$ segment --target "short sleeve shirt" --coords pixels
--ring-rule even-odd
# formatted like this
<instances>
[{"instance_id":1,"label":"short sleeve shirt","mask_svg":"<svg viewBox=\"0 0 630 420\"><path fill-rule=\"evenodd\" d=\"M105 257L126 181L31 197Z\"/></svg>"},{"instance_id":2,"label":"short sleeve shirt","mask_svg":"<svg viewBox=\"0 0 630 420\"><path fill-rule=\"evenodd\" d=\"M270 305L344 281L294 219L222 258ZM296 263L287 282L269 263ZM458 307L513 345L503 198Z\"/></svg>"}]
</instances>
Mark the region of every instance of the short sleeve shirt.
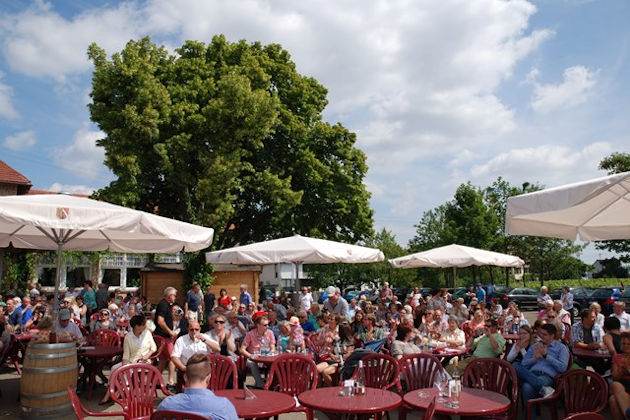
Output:
<instances>
[{"instance_id":1,"label":"short sleeve shirt","mask_svg":"<svg viewBox=\"0 0 630 420\"><path fill-rule=\"evenodd\" d=\"M191 311L196 312L198 309L200 304L200 300L198 294L197 294L191 290L187 292L186 299L187 304L188 302L188 309Z\"/></svg>"},{"instance_id":2,"label":"short sleeve shirt","mask_svg":"<svg viewBox=\"0 0 630 420\"><path fill-rule=\"evenodd\" d=\"M261 341L263 337L271 344L275 344L276 340L274 334L271 329L267 329L263 335L259 334L257 329L253 329L247 333L244 340L243 339L242 347L245 347L248 352L253 353L260 350L261 346Z\"/></svg>"},{"instance_id":3,"label":"short sleeve shirt","mask_svg":"<svg viewBox=\"0 0 630 420\"><path fill-rule=\"evenodd\" d=\"M167 326L171 329L173 328L172 309L172 305L164 299L162 299L156 308L155 316L154 321L156 326L155 330L155 334L164 337L168 338L171 336L161 328L158 322L158 317L162 316Z\"/></svg>"}]
</instances>

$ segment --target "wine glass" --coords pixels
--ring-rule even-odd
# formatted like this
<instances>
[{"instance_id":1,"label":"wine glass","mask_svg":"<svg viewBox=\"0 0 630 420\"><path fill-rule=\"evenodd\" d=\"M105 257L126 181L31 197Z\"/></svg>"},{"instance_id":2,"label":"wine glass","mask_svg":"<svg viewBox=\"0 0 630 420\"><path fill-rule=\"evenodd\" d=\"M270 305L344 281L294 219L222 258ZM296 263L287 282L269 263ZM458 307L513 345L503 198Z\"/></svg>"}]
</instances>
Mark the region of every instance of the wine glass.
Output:
<instances>
[{"instance_id":1,"label":"wine glass","mask_svg":"<svg viewBox=\"0 0 630 420\"><path fill-rule=\"evenodd\" d=\"M448 389L449 383L448 385L449 378L446 373L442 371L438 371L435 378L434 386L438 388L439 393L436 402L443 403L447 401L444 397L448 396Z\"/></svg>"}]
</instances>

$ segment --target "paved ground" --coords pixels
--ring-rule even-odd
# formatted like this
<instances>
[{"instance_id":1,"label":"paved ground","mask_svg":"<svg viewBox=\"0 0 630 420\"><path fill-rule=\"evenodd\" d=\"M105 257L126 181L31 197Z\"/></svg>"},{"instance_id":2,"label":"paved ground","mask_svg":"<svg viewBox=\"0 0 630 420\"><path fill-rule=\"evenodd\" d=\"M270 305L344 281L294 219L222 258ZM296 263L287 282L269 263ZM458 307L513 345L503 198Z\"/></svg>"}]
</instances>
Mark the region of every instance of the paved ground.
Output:
<instances>
[{"instance_id":1,"label":"paved ground","mask_svg":"<svg viewBox=\"0 0 630 420\"><path fill-rule=\"evenodd\" d=\"M17 400L19 393L19 377L14 369L5 368L0 369L0 388L2 395L0 402L0 418L12 419L16 419L20 418L20 406ZM98 402L103 395L105 388L101 386L96 388L91 401L86 401L82 395L81 399L84 405L90 410L95 412L108 411L116 411L120 408L115 404L111 404L107 406L99 406ZM302 413L280 415L280 420L304 420L306 416ZM416 420L420 418L420 412L412 412L406 417L411 420ZM536 317L536 312L528 312L525 316L532 324ZM398 419L398 414L396 410L389 413L392 420ZM543 411L542 416L539 417L544 420L550 418L548 411ZM327 419L327 417L321 413L315 412L316 419ZM525 419L524 413L519 413L519 419ZM122 417L110 417L111 419L122 420ZM605 411L606 418L610 418L609 413ZM558 418L563 418L561 413Z\"/></svg>"}]
</instances>

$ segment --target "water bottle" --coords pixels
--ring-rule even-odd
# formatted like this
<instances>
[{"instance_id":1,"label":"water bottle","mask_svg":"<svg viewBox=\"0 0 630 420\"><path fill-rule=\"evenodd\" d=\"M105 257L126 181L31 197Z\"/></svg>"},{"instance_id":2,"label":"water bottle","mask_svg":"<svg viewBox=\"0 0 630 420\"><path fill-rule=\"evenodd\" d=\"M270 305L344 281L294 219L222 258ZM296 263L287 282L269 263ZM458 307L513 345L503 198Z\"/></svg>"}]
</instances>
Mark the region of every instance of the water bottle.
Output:
<instances>
[{"instance_id":1,"label":"water bottle","mask_svg":"<svg viewBox=\"0 0 630 420\"><path fill-rule=\"evenodd\" d=\"M355 395L364 395L365 393L365 375L363 363L360 359L358 366L358 372L357 377L355 381Z\"/></svg>"},{"instance_id":2,"label":"water bottle","mask_svg":"<svg viewBox=\"0 0 630 420\"><path fill-rule=\"evenodd\" d=\"M261 339L261 355L264 356L268 355L270 351L269 346L269 344L266 338L264 337L262 338Z\"/></svg>"},{"instance_id":3,"label":"water bottle","mask_svg":"<svg viewBox=\"0 0 630 420\"><path fill-rule=\"evenodd\" d=\"M342 368L344 363L343 359L343 355L341 349L340 343L341 342L337 341L335 343L335 352L339 358L339 367Z\"/></svg>"}]
</instances>

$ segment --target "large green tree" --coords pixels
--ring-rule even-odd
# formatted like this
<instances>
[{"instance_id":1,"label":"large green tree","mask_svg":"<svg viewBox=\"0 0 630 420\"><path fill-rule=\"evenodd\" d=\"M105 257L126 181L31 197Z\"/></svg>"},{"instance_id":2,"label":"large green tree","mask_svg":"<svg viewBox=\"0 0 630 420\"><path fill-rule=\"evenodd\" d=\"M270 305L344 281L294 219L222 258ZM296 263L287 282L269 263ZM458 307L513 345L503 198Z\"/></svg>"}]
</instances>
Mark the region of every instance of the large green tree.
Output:
<instances>
[{"instance_id":1,"label":"large green tree","mask_svg":"<svg viewBox=\"0 0 630 420\"><path fill-rule=\"evenodd\" d=\"M299 74L287 51L279 45L228 41L222 36L215 36L208 45L189 40L173 54L146 38L129 42L123 50L108 58L104 50L92 43L87 54L94 64L90 111L92 119L106 135L97 144L105 149L105 162L117 178L96 194L103 199L182 220L216 228L215 247L221 248L298 233L355 243L372 233L372 214L363 180L367 170L365 154L355 147L356 135L339 124L332 125L322 120L322 112L327 104L326 89L314 79Z\"/></svg>"},{"instance_id":2,"label":"large green tree","mask_svg":"<svg viewBox=\"0 0 630 420\"><path fill-rule=\"evenodd\" d=\"M599 165L599 169L608 171L608 175L630 171L630 153L620 153L618 152L604 158ZM620 261L630 262L630 241L626 240L612 240L610 241L602 241L596 243L596 247L599 249L605 250L619 254Z\"/></svg>"}]
</instances>

